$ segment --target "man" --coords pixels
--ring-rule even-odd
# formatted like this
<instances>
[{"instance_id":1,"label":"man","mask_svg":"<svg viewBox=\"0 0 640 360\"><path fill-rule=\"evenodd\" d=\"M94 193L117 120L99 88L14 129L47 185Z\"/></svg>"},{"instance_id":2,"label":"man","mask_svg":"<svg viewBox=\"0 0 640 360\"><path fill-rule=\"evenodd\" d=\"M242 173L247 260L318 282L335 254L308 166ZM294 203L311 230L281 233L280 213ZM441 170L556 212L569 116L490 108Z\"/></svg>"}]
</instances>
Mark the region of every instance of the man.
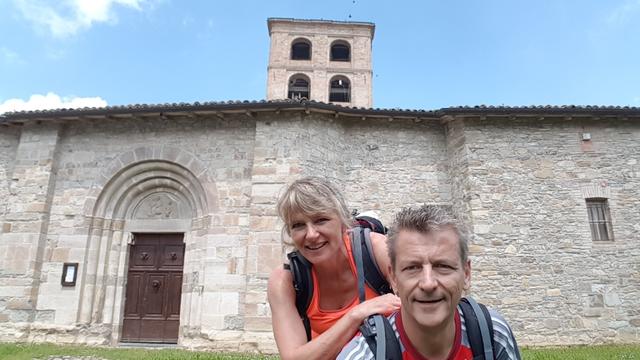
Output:
<instances>
[{"instance_id":1,"label":"man","mask_svg":"<svg viewBox=\"0 0 640 360\"><path fill-rule=\"evenodd\" d=\"M404 208L397 215L388 235L388 249L391 262L390 266L391 282L393 288L401 300L401 309L388 318L400 343L403 359L460 360L473 358L463 316L457 305L463 294L470 287L471 268L468 256L468 239L456 220L439 207L426 205L418 208ZM511 330L504 318L493 310L489 310L493 326L494 354L496 360L520 360L519 350ZM350 360L355 359L373 359L374 355L362 335L358 335L347 344L339 355L338 359Z\"/></svg>"}]
</instances>

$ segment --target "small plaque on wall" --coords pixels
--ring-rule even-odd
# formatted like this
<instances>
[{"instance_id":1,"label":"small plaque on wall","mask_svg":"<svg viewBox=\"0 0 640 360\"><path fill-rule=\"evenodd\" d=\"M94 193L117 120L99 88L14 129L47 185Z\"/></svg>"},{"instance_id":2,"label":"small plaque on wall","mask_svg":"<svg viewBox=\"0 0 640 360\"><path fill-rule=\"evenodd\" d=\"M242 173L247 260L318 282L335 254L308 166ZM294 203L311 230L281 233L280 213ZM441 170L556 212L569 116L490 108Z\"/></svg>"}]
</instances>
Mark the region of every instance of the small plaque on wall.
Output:
<instances>
[{"instance_id":1,"label":"small plaque on wall","mask_svg":"<svg viewBox=\"0 0 640 360\"><path fill-rule=\"evenodd\" d=\"M61 282L62 286L75 286L76 284L77 275L78 267L78 263L64 263L63 265L63 269Z\"/></svg>"}]
</instances>

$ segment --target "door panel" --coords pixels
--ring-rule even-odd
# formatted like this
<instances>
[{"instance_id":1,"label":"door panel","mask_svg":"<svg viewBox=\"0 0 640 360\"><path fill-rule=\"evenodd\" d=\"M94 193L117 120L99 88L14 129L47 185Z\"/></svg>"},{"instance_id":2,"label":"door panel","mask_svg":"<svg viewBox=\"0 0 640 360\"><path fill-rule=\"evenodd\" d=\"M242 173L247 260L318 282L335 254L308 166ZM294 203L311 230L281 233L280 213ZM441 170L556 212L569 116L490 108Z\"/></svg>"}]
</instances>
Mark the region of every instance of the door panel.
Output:
<instances>
[{"instance_id":1,"label":"door panel","mask_svg":"<svg viewBox=\"0 0 640 360\"><path fill-rule=\"evenodd\" d=\"M155 261L157 249L157 244L148 244L144 245L134 246L134 253L132 259L133 264L132 269L140 270L145 269L154 269Z\"/></svg>"},{"instance_id":2,"label":"door panel","mask_svg":"<svg viewBox=\"0 0 640 360\"><path fill-rule=\"evenodd\" d=\"M165 280L166 274L162 273L148 273L146 277L144 295L144 308L143 312L145 317L156 316L163 316L163 314L165 295L164 287L166 287Z\"/></svg>"},{"instance_id":3,"label":"door panel","mask_svg":"<svg viewBox=\"0 0 640 360\"><path fill-rule=\"evenodd\" d=\"M179 318L180 306L180 296L179 296L181 292L178 292L178 296L173 296L169 295L168 300L168 315L172 318ZM182 285L182 274L170 274L168 280L170 284L170 289L180 289Z\"/></svg>"},{"instance_id":4,"label":"door panel","mask_svg":"<svg viewBox=\"0 0 640 360\"><path fill-rule=\"evenodd\" d=\"M184 262L184 247L181 234L140 234L135 236L135 243L131 246L126 290L125 309L121 342L153 342L176 343L178 339L183 266Z\"/></svg>"},{"instance_id":5,"label":"door panel","mask_svg":"<svg viewBox=\"0 0 640 360\"><path fill-rule=\"evenodd\" d=\"M161 266L161 268L169 270L169 269L173 269L177 267L182 268L183 266L183 256L184 254L182 245L177 246L175 245L166 245L163 252L164 254L163 260Z\"/></svg>"},{"instance_id":6,"label":"door panel","mask_svg":"<svg viewBox=\"0 0 640 360\"><path fill-rule=\"evenodd\" d=\"M125 309L125 313L133 316L140 315L139 302L138 300L140 296L141 290L141 285L143 282L144 273L130 273L127 282L126 299L131 301L126 301Z\"/></svg>"}]
</instances>

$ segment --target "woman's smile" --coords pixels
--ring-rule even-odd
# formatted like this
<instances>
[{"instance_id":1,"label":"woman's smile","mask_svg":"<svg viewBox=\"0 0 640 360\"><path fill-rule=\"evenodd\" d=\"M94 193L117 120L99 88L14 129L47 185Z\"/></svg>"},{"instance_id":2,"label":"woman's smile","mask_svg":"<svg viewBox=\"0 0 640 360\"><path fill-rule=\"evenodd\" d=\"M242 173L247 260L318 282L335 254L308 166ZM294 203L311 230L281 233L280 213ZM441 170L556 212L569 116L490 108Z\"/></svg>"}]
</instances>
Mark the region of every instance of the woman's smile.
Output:
<instances>
[{"instance_id":1,"label":"woman's smile","mask_svg":"<svg viewBox=\"0 0 640 360\"><path fill-rule=\"evenodd\" d=\"M322 248L329 243L325 241L326 242L324 242L317 244L309 244L304 247L309 250L314 251L318 250Z\"/></svg>"}]
</instances>

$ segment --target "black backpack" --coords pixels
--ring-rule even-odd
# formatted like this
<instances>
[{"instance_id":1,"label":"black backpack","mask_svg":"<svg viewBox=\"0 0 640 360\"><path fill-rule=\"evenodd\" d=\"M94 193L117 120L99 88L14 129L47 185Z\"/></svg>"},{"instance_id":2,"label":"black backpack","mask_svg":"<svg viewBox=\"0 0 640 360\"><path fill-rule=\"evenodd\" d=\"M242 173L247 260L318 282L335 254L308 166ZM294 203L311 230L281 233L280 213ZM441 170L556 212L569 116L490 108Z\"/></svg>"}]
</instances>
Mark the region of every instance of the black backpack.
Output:
<instances>
[{"instance_id":1,"label":"black backpack","mask_svg":"<svg viewBox=\"0 0 640 360\"><path fill-rule=\"evenodd\" d=\"M472 351L474 360L493 360L495 342L493 336L493 324L488 309L483 305L478 303L470 297L465 297L460 300L458 305L462 311L465 322L468 337ZM390 323L386 317L376 314L366 319L360 330L375 358L379 360L401 360L402 357L400 344Z\"/></svg>"},{"instance_id":2,"label":"black backpack","mask_svg":"<svg viewBox=\"0 0 640 360\"><path fill-rule=\"evenodd\" d=\"M382 222L376 218L364 215L356 215L354 219L358 226L371 229L371 231L385 235L388 233L388 227L384 226Z\"/></svg>"},{"instance_id":3,"label":"black backpack","mask_svg":"<svg viewBox=\"0 0 640 360\"><path fill-rule=\"evenodd\" d=\"M360 302L365 301L365 283L380 295L393 292L390 285L382 274L376 263L370 238L371 229L358 226L350 230L351 247L356 265L359 298ZM297 251L293 251L287 254L290 263L283 266L292 272L293 284L296 296L296 307L304 325L308 341L311 340L311 328L309 319L307 315L307 310L311 302L313 295L313 284L311 272L311 263L306 259Z\"/></svg>"}]
</instances>

